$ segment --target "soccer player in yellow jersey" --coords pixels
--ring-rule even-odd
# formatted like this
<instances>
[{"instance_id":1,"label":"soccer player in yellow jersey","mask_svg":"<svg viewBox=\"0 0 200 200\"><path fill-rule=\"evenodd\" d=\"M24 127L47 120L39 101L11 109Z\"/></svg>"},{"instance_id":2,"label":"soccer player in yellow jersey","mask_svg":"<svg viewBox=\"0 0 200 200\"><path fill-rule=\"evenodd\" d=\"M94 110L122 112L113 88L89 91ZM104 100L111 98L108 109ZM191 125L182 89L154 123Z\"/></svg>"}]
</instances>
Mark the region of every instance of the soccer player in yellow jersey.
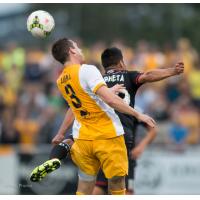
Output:
<instances>
[{"instance_id":1,"label":"soccer player in yellow jersey","mask_svg":"<svg viewBox=\"0 0 200 200\"><path fill-rule=\"evenodd\" d=\"M124 131L120 121L114 110L134 116L140 121L142 121L152 127L156 126L154 120L149 116L139 113L135 110L126 104L123 100L108 89L101 74L95 66L84 64L84 57L81 50L74 41L64 38L55 42L52 48L52 54L56 60L63 64L64 68L57 81L58 88L65 99L68 103L75 117L73 128L73 133L74 143L71 150L71 156L73 161L78 167L79 182L78 183L77 194L92 194L93 189L99 168L101 167L108 181L111 194L125 194L125 177L128 172L128 164L126 148L123 135Z\"/></svg>"}]
</instances>

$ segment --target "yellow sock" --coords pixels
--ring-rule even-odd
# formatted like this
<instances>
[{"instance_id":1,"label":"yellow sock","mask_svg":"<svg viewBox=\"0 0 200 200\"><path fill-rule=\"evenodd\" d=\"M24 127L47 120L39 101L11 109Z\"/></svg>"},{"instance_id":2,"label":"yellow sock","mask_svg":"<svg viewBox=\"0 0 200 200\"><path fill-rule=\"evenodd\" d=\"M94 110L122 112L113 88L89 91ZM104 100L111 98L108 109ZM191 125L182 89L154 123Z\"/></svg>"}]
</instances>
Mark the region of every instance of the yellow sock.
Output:
<instances>
[{"instance_id":1,"label":"yellow sock","mask_svg":"<svg viewBox=\"0 0 200 200\"><path fill-rule=\"evenodd\" d=\"M111 190L111 194L114 195L125 195L126 189L121 189L123 190L114 190L116 191Z\"/></svg>"},{"instance_id":2,"label":"yellow sock","mask_svg":"<svg viewBox=\"0 0 200 200\"><path fill-rule=\"evenodd\" d=\"M84 193L80 192L79 193L77 190L76 195L84 195Z\"/></svg>"}]
</instances>

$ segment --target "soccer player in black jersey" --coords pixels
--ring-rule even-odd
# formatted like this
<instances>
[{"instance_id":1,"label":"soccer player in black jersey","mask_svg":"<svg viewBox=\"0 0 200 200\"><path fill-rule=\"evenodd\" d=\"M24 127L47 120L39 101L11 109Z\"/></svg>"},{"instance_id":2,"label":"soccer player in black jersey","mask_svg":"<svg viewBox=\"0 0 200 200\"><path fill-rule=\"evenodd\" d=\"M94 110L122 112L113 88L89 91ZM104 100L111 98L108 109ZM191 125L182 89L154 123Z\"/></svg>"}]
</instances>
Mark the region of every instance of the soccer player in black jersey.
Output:
<instances>
[{"instance_id":1,"label":"soccer player in black jersey","mask_svg":"<svg viewBox=\"0 0 200 200\"><path fill-rule=\"evenodd\" d=\"M113 87L113 91L117 91L119 96L125 100L131 107L134 107L135 101L135 96L138 89L141 85L148 82L152 82L159 81L166 78L183 73L184 67L183 63L177 63L174 67L162 69L157 69L142 73L137 71L127 71L123 59L122 53L120 49L114 47L105 50L102 54L102 64L106 72L104 76L104 79L108 86L109 87ZM116 111L120 119L124 129L125 133L125 139L127 147L129 159L129 175L126 182L130 182L128 188L130 188L130 184L133 180L134 176L134 168L136 164L135 160L143 151L146 146L152 141L156 134L154 129L147 127L148 133L145 138L141 141L139 145L135 147L135 135L136 129L139 123L136 119L128 115L120 113ZM52 150L50 157L50 160L39 166L36 171L41 168L41 176L33 180L38 181L45 177L47 173L54 171L60 164L60 160L66 157L70 149L70 147L73 143L71 139L69 138L63 142L67 130L72 122L74 118L72 113L70 109L69 109L61 126L57 134L52 141L56 145ZM107 193L107 182L101 170L97 178L96 187L93 194L103 194ZM31 179L36 177L32 176L39 173L32 173ZM120 85L123 84L123 87Z\"/></svg>"},{"instance_id":2,"label":"soccer player in black jersey","mask_svg":"<svg viewBox=\"0 0 200 200\"><path fill-rule=\"evenodd\" d=\"M104 79L109 88L113 87L117 84L123 84L124 88L118 94L123 100L133 108L135 104L135 96L137 91L142 84L149 82L153 82L161 80L171 76L177 75L182 73L184 69L183 63L178 63L175 67L163 69L158 69L147 72L142 73L137 71L127 71L123 60L123 56L121 50L114 47L106 49L102 54L101 57L102 64L105 70ZM148 144L155 138L156 134L155 129L150 127L146 127L148 131L146 135L136 147L135 141L136 135L136 130L140 122L137 121L137 119L128 115L115 111L119 117L124 129L125 133L125 142L127 147L127 151L129 159L129 173L126 179L126 185L128 194L133 194L133 189L134 171L136 164L136 160L142 153ZM96 186L94 189L93 194L108 194L108 186L107 181L101 169L96 179Z\"/></svg>"}]
</instances>

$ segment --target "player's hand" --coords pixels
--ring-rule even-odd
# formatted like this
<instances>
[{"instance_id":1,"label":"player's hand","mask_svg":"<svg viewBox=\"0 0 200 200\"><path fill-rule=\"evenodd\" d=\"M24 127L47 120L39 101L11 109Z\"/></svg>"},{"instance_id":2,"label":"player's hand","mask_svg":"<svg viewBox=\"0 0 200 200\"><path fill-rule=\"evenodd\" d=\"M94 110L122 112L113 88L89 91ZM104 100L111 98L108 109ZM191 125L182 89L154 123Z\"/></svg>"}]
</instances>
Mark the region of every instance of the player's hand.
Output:
<instances>
[{"instance_id":1,"label":"player's hand","mask_svg":"<svg viewBox=\"0 0 200 200\"><path fill-rule=\"evenodd\" d=\"M110 89L114 94L118 94L118 93L122 92L123 89L125 89L124 84L117 84L110 88Z\"/></svg>"},{"instance_id":2,"label":"player's hand","mask_svg":"<svg viewBox=\"0 0 200 200\"><path fill-rule=\"evenodd\" d=\"M139 143L139 145L132 149L130 153L131 159L137 159L141 156L144 151L145 148L144 145L140 145Z\"/></svg>"},{"instance_id":3,"label":"player's hand","mask_svg":"<svg viewBox=\"0 0 200 200\"><path fill-rule=\"evenodd\" d=\"M63 135L59 134L57 134L52 140L52 144L56 144L54 145L58 144L64 140L65 138Z\"/></svg>"},{"instance_id":4,"label":"player's hand","mask_svg":"<svg viewBox=\"0 0 200 200\"><path fill-rule=\"evenodd\" d=\"M180 74L184 72L184 63L183 62L179 62L175 65L174 70L174 74L176 75Z\"/></svg>"},{"instance_id":5,"label":"player's hand","mask_svg":"<svg viewBox=\"0 0 200 200\"><path fill-rule=\"evenodd\" d=\"M145 123L150 127L154 128L156 124L156 121L155 123L154 119L147 115L143 114L140 113L139 118L138 116L138 120Z\"/></svg>"}]
</instances>

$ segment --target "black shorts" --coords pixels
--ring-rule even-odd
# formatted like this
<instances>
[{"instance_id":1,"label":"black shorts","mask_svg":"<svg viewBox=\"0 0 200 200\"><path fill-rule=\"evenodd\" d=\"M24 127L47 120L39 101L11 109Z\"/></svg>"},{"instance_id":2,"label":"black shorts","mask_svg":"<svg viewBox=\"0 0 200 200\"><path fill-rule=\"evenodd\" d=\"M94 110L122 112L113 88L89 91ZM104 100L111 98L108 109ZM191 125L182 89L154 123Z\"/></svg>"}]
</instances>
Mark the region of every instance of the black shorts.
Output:
<instances>
[{"instance_id":1,"label":"black shorts","mask_svg":"<svg viewBox=\"0 0 200 200\"><path fill-rule=\"evenodd\" d=\"M131 143L126 143L127 150L129 161L128 160L129 164L129 167L128 176L126 176L126 187L128 190L130 186L132 189L132 185L129 184L133 183L134 178L135 174L136 161L131 159L130 158L130 151L132 150L133 146L133 144ZM102 170L100 169L98 174L97 176L96 183L95 185L103 189L106 194L108 191L108 181L105 176Z\"/></svg>"}]
</instances>

